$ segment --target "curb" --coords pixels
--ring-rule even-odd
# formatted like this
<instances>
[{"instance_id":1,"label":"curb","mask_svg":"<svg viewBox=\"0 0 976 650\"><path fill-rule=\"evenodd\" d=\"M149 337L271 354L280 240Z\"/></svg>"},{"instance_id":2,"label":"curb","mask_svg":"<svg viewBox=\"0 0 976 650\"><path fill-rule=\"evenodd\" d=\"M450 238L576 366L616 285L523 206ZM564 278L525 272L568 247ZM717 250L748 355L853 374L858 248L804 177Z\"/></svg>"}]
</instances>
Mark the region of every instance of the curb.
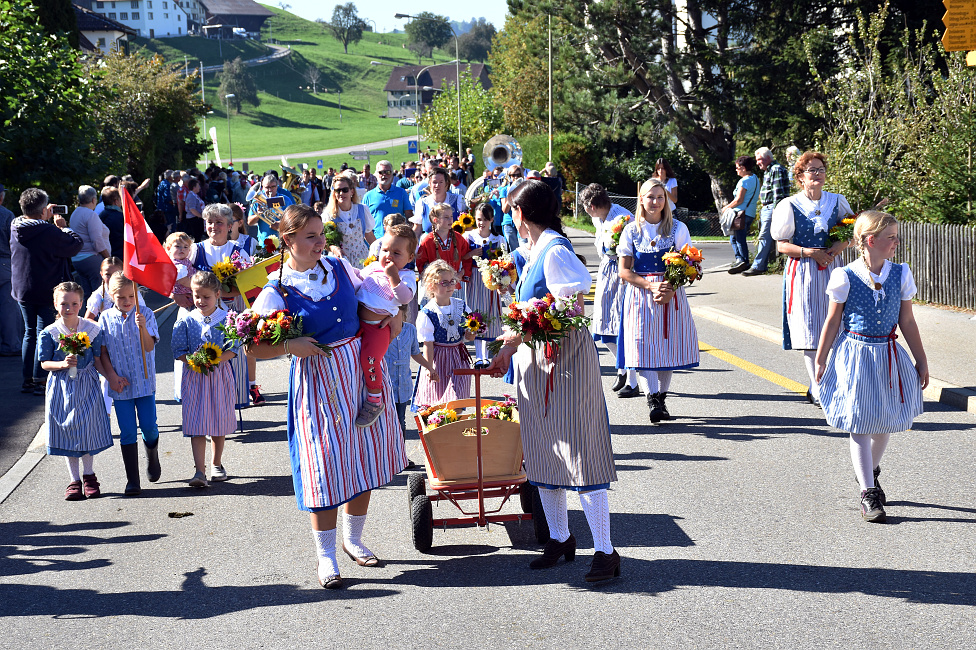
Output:
<instances>
[{"instance_id":1,"label":"curb","mask_svg":"<svg viewBox=\"0 0 976 650\"><path fill-rule=\"evenodd\" d=\"M782 344L782 331L751 319L743 317L709 306L690 307L693 315L776 344ZM933 401L976 415L976 392L935 378L930 378L929 384L923 391L924 398Z\"/></svg>"},{"instance_id":2,"label":"curb","mask_svg":"<svg viewBox=\"0 0 976 650\"><path fill-rule=\"evenodd\" d=\"M4 474L0 478L0 503L4 502L42 460L47 456L45 445L46 433L44 424L42 424L27 450L21 458Z\"/></svg>"}]
</instances>

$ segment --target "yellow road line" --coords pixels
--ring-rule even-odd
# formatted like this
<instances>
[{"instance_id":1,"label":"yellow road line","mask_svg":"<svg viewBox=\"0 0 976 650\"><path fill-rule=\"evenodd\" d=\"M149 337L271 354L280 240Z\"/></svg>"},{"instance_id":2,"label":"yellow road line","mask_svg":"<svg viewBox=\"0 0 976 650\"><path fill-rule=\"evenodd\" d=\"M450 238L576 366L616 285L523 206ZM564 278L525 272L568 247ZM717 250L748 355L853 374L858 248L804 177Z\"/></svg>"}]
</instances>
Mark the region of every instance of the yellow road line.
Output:
<instances>
[{"instance_id":1,"label":"yellow road line","mask_svg":"<svg viewBox=\"0 0 976 650\"><path fill-rule=\"evenodd\" d=\"M699 350L710 354L723 361L780 386L788 390L802 395L806 394L808 387L774 372L757 365L703 342L699 340Z\"/></svg>"}]
</instances>

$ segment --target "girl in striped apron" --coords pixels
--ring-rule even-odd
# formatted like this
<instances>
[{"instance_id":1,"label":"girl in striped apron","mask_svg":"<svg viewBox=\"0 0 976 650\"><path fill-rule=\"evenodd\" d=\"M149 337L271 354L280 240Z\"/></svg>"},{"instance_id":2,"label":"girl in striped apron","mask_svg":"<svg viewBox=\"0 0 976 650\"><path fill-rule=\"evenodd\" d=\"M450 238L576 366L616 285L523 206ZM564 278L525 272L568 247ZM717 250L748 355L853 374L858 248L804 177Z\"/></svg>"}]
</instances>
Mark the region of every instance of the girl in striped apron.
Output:
<instances>
[{"instance_id":1,"label":"girl in striped apron","mask_svg":"<svg viewBox=\"0 0 976 650\"><path fill-rule=\"evenodd\" d=\"M828 314L821 333L816 359L816 373L822 405L829 425L850 433L850 449L856 476L861 488L861 515L868 522L884 522L886 497L877 479L881 472L880 461L892 433L909 429L914 419L923 412L922 390L928 383L927 361L913 313L911 300L917 290L909 266L890 262L899 242L897 220L889 214L874 210L862 212L855 223L854 241L863 256L850 264L833 271L826 291L830 299ZM897 327L901 329L915 360L914 368L907 353L895 340Z\"/></svg>"},{"instance_id":2,"label":"girl in striped apron","mask_svg":"<svg viewBox=\"0 0 976 650\"><path fill-rule=\"evenodd\" d=\"M296 205L287 207L279 226L281 241L291 255L272 276L253 306L256 312L266 314L281 308L303 318L304 337L291 340L277 346L261 345L247 350L260 359L292 354L289 388L287 430L294 485L299 509L310 512L312 530L318 554L318 580L323 587L333 589L343 586L336 559L336 527L339 505L343 507L343 551L361 566L374 567L382 565L373 552L361 542L371 491L390 482L407 464L388 372L384 372L383 413L372 425L358 430L354 421L365 395L364 378L360 363L359 321L355 293L362 280L347 260L322 255L325 244L322 218L309 206ZM400 317L384 319L394 336L400 332ZM314 344L328 344L332 349L328 354Z\"/></svg>"},{"instance_id":3,"label":"girl in striped apron","mask_svg":"<svg viewBox=\"0 0 976 650\"><path fill-rule=\"evenodd\" d=\"M424 367L419 371L415 385L412 410L417 411L424 407L442 404L451 401L470 397L471 375L455 376L453 370L470 367L470 358L464 342L473 340L474 334L463 329L464 313L468 311L463 301L453 296L457 282L456 271L443 260L438 259L428 264L423 274L423 284L429 300L420 311L416 324L418 339L422 347L424 357L433 368L433 372Z\"/></svg>"},{"instance_id":4,"label":"girl in striped apron","mask_svg":"<svg viewBox=\"0 0 976 650\"><path fill-rule=\"evenodd\" d=\"M849 246L849 242L837 242L827 248L827 237L830 229L853 212L844 196L823 191L826 174L826 163L823 155L818 152L808 151L801 155L794 167L794 175L801 187L801 192L779 203L774 210L771 222L771 235L777 242L777 251L789 256L784 273L783 312L783 348L803 351L805 364L809 378L808 401L819 406L819 389L815 379L815 355L823 324L827 316L829 302L825 291L832 271L841 266L840 253Z\"/></svg>"},{"instance_id":5,"label":"girl in striped apron","mask_svg":"<svg viewBox=\"0 0 976 650\"><path fill-rule=\"evenodd\" d=\"M223 349L225 342L223 332L215 328L226 321L227 311L220 307L220 282L213 273L200 271L192 276L191 285L196 309L189 312L174 325L172 340L173 358L182 361L182 421L183 435L190 438L196 474L188 481L191 487L207 487L205 456L206 452L206 436L210 436L212 441L211 482L227 481L227 474L222 464L225 436L233 432L236 426L234 414L235 386L234 376L229 361L237 355L237 349L225 350L221 354L219 366L208 374L202 374L192 370L186 362L187 355L194 353L205 343L211 343Z\"/></svg>"},{"instance_id":6,"label":"girl in striped apron","mask_svg":"<svg viewBox=\"0 0 976 650\"><path fill-rule=\"evenodd\" d=\"M606 404L601 386L599 360L589 332L577 328L560 341L558 353L551 361L540 348L521 345L521 337L506 333L505 343L490 367L504 372L513 360L526 472L529 482L538 486L551 537L541 556L529 564L532 569L552 568L562 556L569 562L575 558L576 541L568 529L567 491L577 492L594 540L595 552L586 582L602 581L620 575L620 557L610 541L608 487L616 478ZM511 191L508 198L519 235L530 240L526 261L516 288L517 301L542 298L548 293L562 297L588 292L593 280L576 255L562 230L558 200L546 184L530 179Z\"/></svg>"},{"instance_id":7,"label":"girl in striped apron","mask_svg":"<svg viewBox=\"0 0 976 650\"><path fill-rule=\"evenodd\" d=\"M484 284L480 270L474 266L470 281L464 285L464 301L470 310L479 312L488 322L486 332L477 336L474 342L476 359L475 368L487 367L488 363L487 344L501 335L501 299L498 291L489 290ZM491 233L494 216L494 209L488 201L480 204L475 212L475 222L478 230L468 232L466 238L471 249L481 251L479 257L490 260L493 255L507 253L507 244L505 238Z\"/></svg>"},{"instance_id":8,"label":"girl in striped apron","mask_svg":"<svg viewBox=\"0 0 976 650\"><path fill-rule=\"evenodd\" d=\"M100 497L99 483L93 469L93 456L113 445L110 423L105 407L94 360L101 355L102 339L100 325L79 316L83 305L83 289L75 282L64 282L54 288L54 305L59 317L52 325L44 329L38 341L38 359L48 375L46 389L45 422L48 433L47 454L65 456L71 480L65 492L65 499L71 501ZM78 332L85 332L92 344L82 355L67 355L60 348L60 336L74 334ZM69 376L71 367L75 369L75 377ZM79 470L79 458L83 469Z\"/></svg>"},{"instance_id":9,"label":"girl in striped apron","mask_svg":"<svg viewBox=\"0 0 976 650\"><path fill-rule=\"evenodd\" d=\"M664 280L664 254L692 243L685 223L672 219L664 183L653 177L641 186L635 223L626 225L617 250L620 258L620 278L626 282L621 308L621 344L618 348L618 366L637 369L646 392L652 422L671 419L665 401L674 370L693 368L699 365L699 355L697 333L684 288L675 289Z\"/></svg>"},{"instance_id":10,"label":"girl in striped apron","mask_svg":"<svg viewBox=\"0 0 976 650\"><path fill-rule=\"evenodd\" d=\"M633 215L621 206L610 202L609 193L600 185L595 183L586 187L581 193L580 201L596 228L596 246L601 259L597 275L591 332L595 341L604 345L610 351L616 365L620 311L623 295L623 283L619 277L617 248L608 237L611 230L618 221L632 219ZM618 367L616 382L610 387L621 398L635 397L640 395L636 371Z\"/></svg>"}]
</instances>

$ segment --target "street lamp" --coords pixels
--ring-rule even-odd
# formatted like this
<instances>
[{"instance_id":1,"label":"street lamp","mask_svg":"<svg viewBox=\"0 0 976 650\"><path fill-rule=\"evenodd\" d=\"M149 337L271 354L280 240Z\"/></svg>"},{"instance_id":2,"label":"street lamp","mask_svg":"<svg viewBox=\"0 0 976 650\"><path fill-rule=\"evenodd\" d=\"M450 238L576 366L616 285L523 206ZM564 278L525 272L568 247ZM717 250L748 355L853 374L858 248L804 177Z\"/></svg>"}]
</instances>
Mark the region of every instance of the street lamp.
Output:
<instances>
[{"instance_id":1,"label":"street lamp","mask_svg":"<svg viewBox=\"0 0 976 650\"><path fill-rule=\"evenodd\" d=\"M203 117L203 126L204 138L208 137L207 135L206 122L206 115L213 114L214 111L210 110L205 113ZM208 143L208 147L205 151L205 166L209 168L209 149L210 147Z\"/></svg>"},{"instance_id":2,"label":"street lamp","mask_svg":"<svg viewBox=\"0 0 976 650\"><path fill-rule=\"evenodd\" d=\"M232 145L231 142L230 119L229 110L229 99L237 96L232 93L225 95L227 110L228 134L228 153L230 160L230 167L233 167Z\"/></svg>"},{"instance_id":3,"label":"street lamp","mask_svg":"<svg viewBox=\"0 0 976 650\"><path fill-rule=\"evenodd\" d=\"M461 91L460 84L460 74L459 63L460 61L458 37L454 29L449 22L444 22L450 29L454 38L456 47L456 82L457 104L458 147L457 153L460 158L463 152L462 146L461 129L460 96ZM432 18L396 13L394 17L397 19L409 18L434 22L442 22ZM419 126L418 128L418 139L419 137Z\"/></svg>"}]
</instances>

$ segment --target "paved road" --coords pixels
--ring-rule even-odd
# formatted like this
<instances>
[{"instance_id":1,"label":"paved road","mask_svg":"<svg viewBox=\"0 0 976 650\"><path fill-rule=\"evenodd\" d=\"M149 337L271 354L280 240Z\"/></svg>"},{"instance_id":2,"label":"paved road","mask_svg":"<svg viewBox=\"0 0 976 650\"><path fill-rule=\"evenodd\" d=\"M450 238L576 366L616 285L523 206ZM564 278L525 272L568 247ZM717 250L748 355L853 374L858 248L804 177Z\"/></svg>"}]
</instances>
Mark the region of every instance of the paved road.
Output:
<instances>
[{"instance_id":1,"label":"paved road","mask_svg":"<svg viewBox=\"0 0 976 650\"><path fill-rule=\"evenodd\" d=\"M700 368L676 374L669 406L675 421L651 426L643 399L619 400L608 389L612 376L608 354L601 354L619 479L611 494L612 539L623 556L623 578L595 588L581 582L589 563L591 538L577 500L570 499L570 525L581 546L576 562L538 573L525 568L538 551L528 524L435 531L433 552L421 555L410 545L404 475L374 494L366 537L388 566L370 570L339 559L348 589L332 593L317 587L308 521L294 506L283 427L286 379L283 359L258 364L270 403L246 412L246 433L230 437L225 457L231 481L200 492L184 486L192 471L189 444L179 436L179 409L171 402L169 364L160 362L159 419L162 431L163 479L135 499L118 496L125 482L117 450L107 451L95 465L107 493L103 499L72 504L61 500L66 474L61 460L46 458L0 507L2 648L41 648L79 644L103 648L270 647L467 647L617 648L624 647L971 647L974 643L976 508L976 472L969 453L976 443L976 418L930 401L910 432L894 436L883 465L890 524L869 526L860 520L846 437L824 425L821 412L794 392L805 374L797 357L758 337L698 318L703 354ZM694 289L691 303L702 302L717 284L719 269ZM412 459L422 462L413 428L406 434ZM708 266L720 264L723 246L708 246ZM493 379L485 392L498 396L505 387Z\"/></svg>"},{"instance_id":2,"label":"paved road","mask_svg":"<svg viewBox=\"0 0 976 650\"><path fill-rule=\"evenodd\" d=\"M409 140L415 140L417 136L411 135L392 139L356 145L352 145L323 150L266 156L242 158L241 161L245 160L250 162L259 161L279 161L283 156L286 158L302 158L324 156L343 155L352 151L380 149L386 147L392 147L407 144Z\"/></svg>"}]
</instances>

